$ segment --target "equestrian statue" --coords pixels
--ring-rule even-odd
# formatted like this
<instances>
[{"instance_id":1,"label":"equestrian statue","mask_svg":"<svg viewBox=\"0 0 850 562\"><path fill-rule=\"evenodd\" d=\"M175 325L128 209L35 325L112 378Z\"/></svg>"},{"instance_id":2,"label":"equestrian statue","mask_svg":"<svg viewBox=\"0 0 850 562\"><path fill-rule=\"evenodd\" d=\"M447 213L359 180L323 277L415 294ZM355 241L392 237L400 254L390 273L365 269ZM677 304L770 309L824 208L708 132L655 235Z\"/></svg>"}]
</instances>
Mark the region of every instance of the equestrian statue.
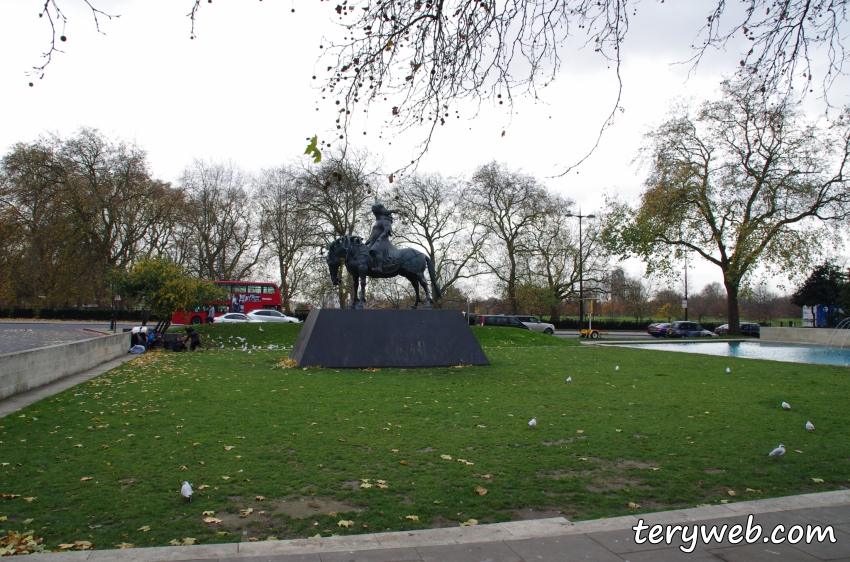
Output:
<instances>
[{"instance_id":1,"label":"equestrian statue","mask_svg":"<svg viewBox=\"0 0 850 562\"><path fill-rule=\"evenodd\" d=\"M327 261L333 285L339 285L337 273L342 261L353 279L352 290L352 300L349 308L364 308L366 281L367 277L380 278L392 278L400 275L408 279L413 286L416 296L412 309L417 309L421 302L419 290L420 286L424 289L426 298L424 309L431 309L432 297L424 274L427 267L436 298L442 296L436 281L436 277L433 263L425 254L410 248L396 249L389 239L392 233L393 214L398 214L398 210L389 210L379 203L375 203L371 209L376 219L369 239L364 243L361 237L348 235L339 237L327 246ZM360 288L360 297L358 300L358 284Z\"/></svg>"}]
</instances>

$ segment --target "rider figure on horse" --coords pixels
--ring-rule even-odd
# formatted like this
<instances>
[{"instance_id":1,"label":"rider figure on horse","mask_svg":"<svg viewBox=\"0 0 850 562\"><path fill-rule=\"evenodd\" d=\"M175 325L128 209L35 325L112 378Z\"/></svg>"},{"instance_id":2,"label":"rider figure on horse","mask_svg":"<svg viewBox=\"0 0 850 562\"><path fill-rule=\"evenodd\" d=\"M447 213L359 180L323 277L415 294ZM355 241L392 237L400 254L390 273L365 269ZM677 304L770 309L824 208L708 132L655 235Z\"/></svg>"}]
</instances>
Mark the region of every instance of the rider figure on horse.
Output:
<instances>
[{"instance_id":1,"label":"rider figure on horse","mask_svg":"<svg viewBox=\"0 0 850 562\"><path fill-rule=\"evenodd\" d=\"M371 209L376 218L371 233L370 238L367 244L370 248L370 255L374 261L373 271L384 273L384 267L386 263L390 268L396 265L390 262L390 250L394 248L388 239L392 233L393 213L398 214L399 210L391 210L387 209L380 203L376 203L372 205Z\"/></svg>"}]
</instances>

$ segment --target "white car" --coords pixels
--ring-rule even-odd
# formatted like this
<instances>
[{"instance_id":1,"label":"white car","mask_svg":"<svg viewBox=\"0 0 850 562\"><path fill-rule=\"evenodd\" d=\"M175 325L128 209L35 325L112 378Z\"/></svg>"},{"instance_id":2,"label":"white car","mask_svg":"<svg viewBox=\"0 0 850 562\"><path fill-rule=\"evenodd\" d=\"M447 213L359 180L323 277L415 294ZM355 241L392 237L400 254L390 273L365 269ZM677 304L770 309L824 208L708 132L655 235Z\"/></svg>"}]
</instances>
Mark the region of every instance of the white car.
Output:
<instances>
[{"instance_id":1,"label":"white car","mask_svg":"<svg viewBox=\"0 0 850 562\"><path fill-rule=\"evenodd\" d=\"M525 325L531 330L549 335L554 335L555 329L553 324L542 322L536 317L532 316L516 315L513 316Z\"/></svg>"},{"instance_id":2,"label":"white car","mask_svg":"<svg viewBox=\"0 0 850 562\"><path fill-rule=\"evenodd\" d=\"M221 316L216 316L214 319L214 323L244 323L253 321L249 317L244 314L238 313L228 313Z\"/></svg>"},{"instance_id":3,"label":"white car","mask_svg":"<svg viewBox=\"0 0 850 562\"><path fill-rule=\"evenodd\" d=\"M288 316L275 310L255 310L247 314L247 316L251 321L258 322L270 322L293 323L300 323L300 320L294 317Z\"/></svg>"}]
</instances>

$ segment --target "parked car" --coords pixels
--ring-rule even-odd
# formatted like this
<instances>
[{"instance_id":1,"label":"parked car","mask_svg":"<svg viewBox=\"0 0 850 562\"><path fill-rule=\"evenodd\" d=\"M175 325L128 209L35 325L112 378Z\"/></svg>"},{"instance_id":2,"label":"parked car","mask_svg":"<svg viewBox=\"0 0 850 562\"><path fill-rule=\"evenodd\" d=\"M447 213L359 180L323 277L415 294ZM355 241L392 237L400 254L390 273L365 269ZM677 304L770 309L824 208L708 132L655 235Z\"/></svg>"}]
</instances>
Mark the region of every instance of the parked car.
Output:
<instances>
[{"instance_id":1,"label":"parked car","mask_svg":"<svg viewBox=\"0 0 850 562\"><path fill-rule=\"evenodd\" d=\"M255 310L247 314L247 316L251 321L260 322L270 322L293 323L300 323L300 320L294 317L288 316L276 310Z\"/></svg>"},{"instance_id":2,"label":"parked car","mask_svg":"<svg viewBox=\"0 0 850 562\"><path fill-rule=\"evenodd\" d=\"M705 330L697 322L675 321L667 328L666 337L670 338L689 337L704 337L711 333Z\"/></svg>"},{"instance_id":3,"label":"parked car","mask_svg":"<svg viewBox=\"0 0 850 562\"><path fill-rule=\"evenodd\" d=\"M741 335L749 336L760 337L760 325L755 323L740 323L740 329ZM728 335L729 331L729 324L723 324L715 329L715 333L718 335Z\"/></svg>"},{"instance_id":4,"label":"parked car","mask_svg":"<svg viewBox=\"0 0 850 562\"><path fill-rule=\"evenodd\" d=\"M510 327L524 329L530 329L530 328L513 316L495 315L479 315L479 324L482 326L487 326Z\"/></svg>"},{"instance_id":5,"label":"parked car","mask_svg":"<svg viewBox=\"0 0 850 562\"><path fill-rule=\"evenodd\" d=\"M666 336L667 330L671 323L651 323L647 328L647 333L652 336L657 338Z\"/></svg>"},{"instance_id":6,"label":"parked car","mask_svg":"<svg viewBox=\"0 0 850 562\"><path fill-rule=\"evenodd\" d=\"M549 323L541 322L538 318L533 316L515 315L514 317L527 326L530 330L550 335L554 335L555 329L554 325Z\"/></svg>"},{"instance_id":7,"label":"parked car","mask_svg":"<svg viewBox=\"0 0 850 562\"><path fill-rule=\"evenodd\" d=\"M221 316L216 316L214 319L214 323L238 323L251 322L251 319L247 315L239 313L229 313Z\"/></svg>"}]
</instances>

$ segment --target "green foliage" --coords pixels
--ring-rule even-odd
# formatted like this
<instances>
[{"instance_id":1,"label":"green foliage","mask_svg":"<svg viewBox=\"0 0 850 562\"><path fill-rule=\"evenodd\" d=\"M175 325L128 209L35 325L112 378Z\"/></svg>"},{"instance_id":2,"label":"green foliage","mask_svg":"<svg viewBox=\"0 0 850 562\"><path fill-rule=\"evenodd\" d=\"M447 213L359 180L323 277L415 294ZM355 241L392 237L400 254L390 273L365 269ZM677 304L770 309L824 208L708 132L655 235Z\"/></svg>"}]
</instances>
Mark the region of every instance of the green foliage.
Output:
<instances>
[{"instance_id":1,"label":"green foliage","mask_svg":"<svg viewBox=\"0 0 850 562\"><path fill-rule=\"evenodd\" d=\"M149 354L4 418L3 460L12 464L0 475L0 490L22 496L5 500L8 531L36 528L48 549L77 540L89 540L101 551L123 542L143 546L161 546L192 536L202 544L240 542L244 536L288 538L420 529L476 519L483 523L508 521L529 509L559 511L571 520L631 515L655 510L841 489L850 477L850 463L835 461L850 457L850 415L845 368L619 348L575 345L521 329L475 328L492 364L488 367L358 370L282 368L279 363L289 352L216 350ZM207 346L240 333L256 346L290 343L299 326L265 324L261 334L256 324L202 326ZM320 506L308 517L285 514L293 503L305 508L310 501ZM178 493L183 479L194 484L195 499L189 504ZM789 451L779 459L764 456L781 442ZM204 523L203 511L212 511L221 523ZM553 342L549 347L528 347L530 341ZM336 526L340 519L356 522L350 529ZM525 425L533 415L539 420L536 430ZM813 433L804 429L808 418L818 427ZM784 399L794 406L789 412L779 406ZM475 486L487 488L487 495L477 495ZM239 509L255 510L241 519ZM629 501L644 507L630 510Z\"/></svg>"},{"instance_id":2,"label":"green foliage","mask_svg":"<svg viewBox=\"0 0 850 562\"><path fill-rule=\"evenodd\" d=\"M318 139L315 135L310 141L304 153L306 155L312 155L314 163L320 163L322 159L321 151L317 148Z\"/></svg>"},{"instance_id":3,"label":"green foliage","mask_svg":"<svg viewBox=\"0 0 850 562\"><path fill-rule=\"evenodd\" d=\"M553 309L559 306L562 300L551 288L531 283L522 283L517 285L516 292L516 296L518 312L526 311L539 316L547 313Z\"/></svg>"},{"instance_id":4,"label":"green foliage","mask_svg":"<svg viewBox=\"0 0 850 562\"><path fill-rule=\"evenodd\" d=\"M143 300L153 316L163 319L167 319L180 310L190 310L212 300L226 300L228 296L227 292L210 282L198 279L187 274L182 267L166 257L140 259L127 270L116 274L116 291L129 297Z\"/></svg>"},{"instance_id":5,"label":"green foliage","mask_svg":"<svg viewBox=\"0 0 850 562\"><path fill-rule=\"evenodd\" d=\"M828 261L823 264L816 266L812 273L798 289L792 295L791 300L796 306L807 307L819 305L834 306L839 304L842 299L842 293L848 285L847 274L843 273L838 267Z\"/></svg>"}]
</instances>

